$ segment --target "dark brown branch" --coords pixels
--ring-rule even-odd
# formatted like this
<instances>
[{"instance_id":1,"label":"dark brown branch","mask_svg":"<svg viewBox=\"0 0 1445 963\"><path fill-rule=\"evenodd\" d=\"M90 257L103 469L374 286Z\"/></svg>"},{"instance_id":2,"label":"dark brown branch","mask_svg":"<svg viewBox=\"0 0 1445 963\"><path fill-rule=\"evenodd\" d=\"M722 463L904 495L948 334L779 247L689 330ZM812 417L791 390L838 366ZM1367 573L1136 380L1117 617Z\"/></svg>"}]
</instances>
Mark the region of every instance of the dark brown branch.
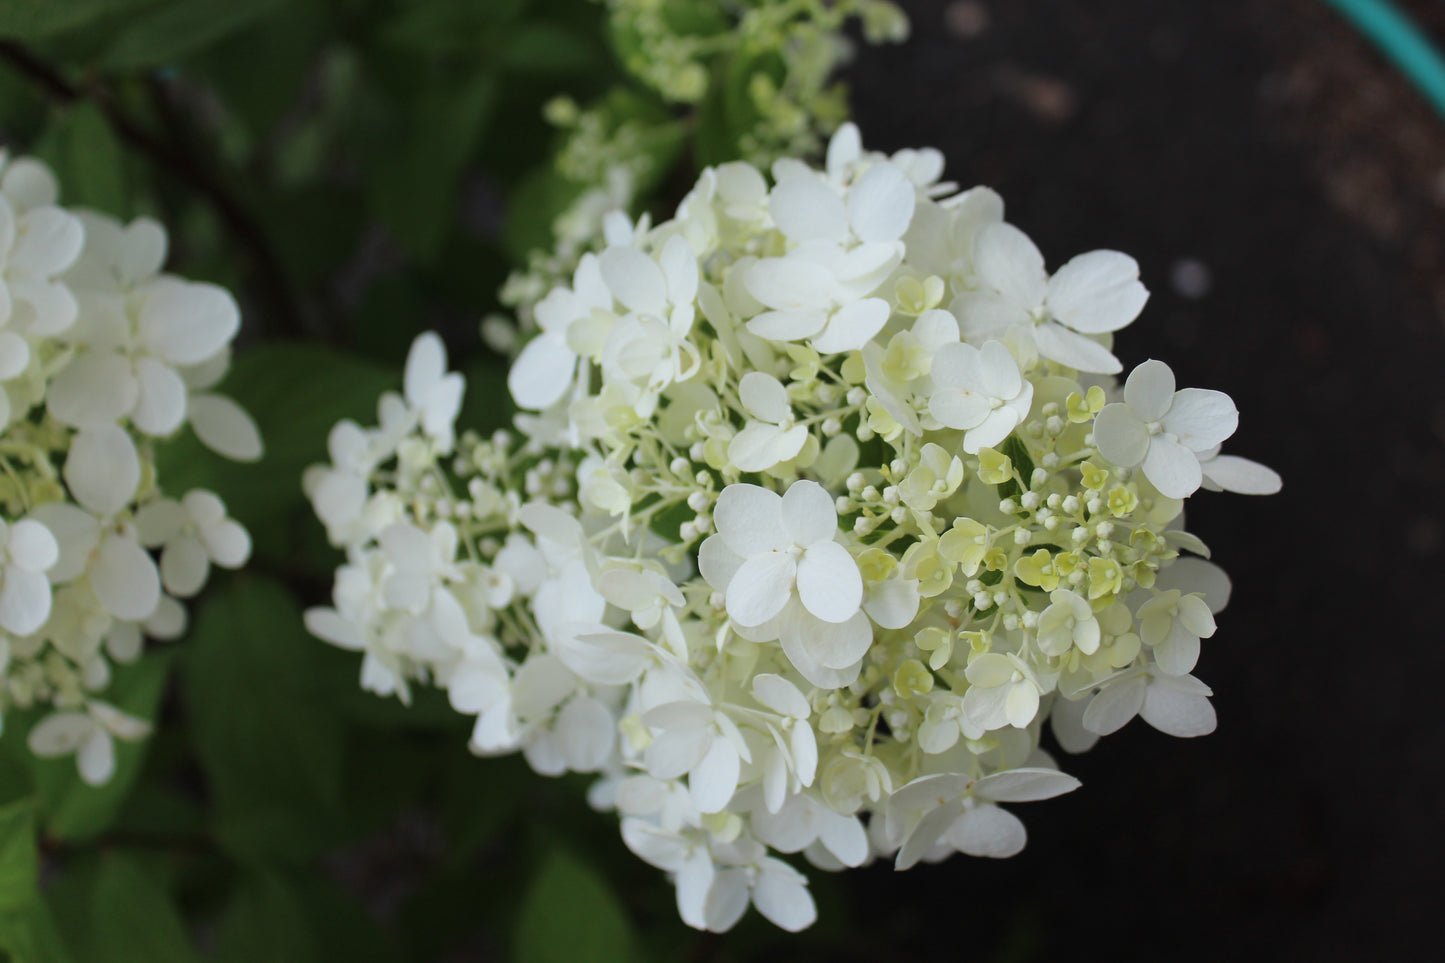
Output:
<instances>
[{"instance_id":1,"label":"dark brown branch","mask_svg":"<svg viewBox=\"0 0 1445 963\"><path fill-rule=\"evenodd\" d=\"M294 300L290 280L260 226L237 200L195 158L153 135L130 118L108 89L97 82L77 86L68 81L50 66L19 45L0 40L0 57L36 83L51 100L65 105L86 99L95 104L121 139L179 178L210 204L250 256L265 288L272 294L270 308L276 315L266 327L278 329L293 336L305 334Z\"/></svg>"}]
</instances>

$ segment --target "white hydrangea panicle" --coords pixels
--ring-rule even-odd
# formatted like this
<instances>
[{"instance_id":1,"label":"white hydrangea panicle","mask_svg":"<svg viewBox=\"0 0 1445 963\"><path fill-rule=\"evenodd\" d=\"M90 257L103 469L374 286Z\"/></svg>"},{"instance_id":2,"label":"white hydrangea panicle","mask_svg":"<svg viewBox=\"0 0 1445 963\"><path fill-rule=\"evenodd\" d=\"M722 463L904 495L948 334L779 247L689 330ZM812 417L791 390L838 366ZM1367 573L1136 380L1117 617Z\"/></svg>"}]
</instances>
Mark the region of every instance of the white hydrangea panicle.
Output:
<instances>
[{"instance_id":1,"label":"white hydrangea panicle","mask_svg":"<svg viewBox=\"0 0 1445 963\"><path fill-rule=\"evenodd\" d=\"M1279 488L1273 471L1219 449L1238 419L1223 393L1175 388L1168 367L1148 361L1118 387L1111 336L1135 319L1148 299L1132 258L1109 250L1080 255L1049 276L1042 257L987 187L956 192L936 151L866 152L856 127L845 124L830 143L824 170L785 157L765 172L741 161L704 171L673 217L658 224L604 216L605 246L579 257L568 281L535 293L537 330L521 347L509 375L516 432L442 434L415 412L436 410L449 427L459 387L384 398L375 428L343 422L330 435L330 463L307 472L306 487L332 541L347 552L329 606L307 612L307 627L325 641L362 653L361 685L406 700L416 685L443 687L454 709L476 719L468 745L480 755L520 751L538 773L596 772L591 803L617 812L626 846L671 877L684 923L705 930L729 929L750 906L785 930L808 926L817 914L803 875L774 854L796 854L829 871L890 855L899 870L956 853L1002 859L1023 848L1027 831L1006 805L1061 795L1079 786L1039 746L1049 730L1066 751L1083 751L1136 716L1174 736L1199 736L1215 726L1208 687L1193 676L1231 586L1182 517L1185 499L1201 486L1259 494ZM407 363L430 386L450 384L436 340L422 336Z\"/></svg>"},{"instance_id":2,"label":"white hydrangea panicle","mask_svg":"<svg viewBox=\"0 0 1445 963\"><path fill-rule=\"evenodd\" d=\"M0 649L6 652L0 709L50 707L53 711L32 728L28 743L37 756L74 755L84 781L99 786L115 769L113 740L140 740L150 724L127 715L102 699L114 665L139 659L146 637L172 640L184 632L186 612L177 600L200 592L212 564L238 568L250 554L250 537L210 492L191 492L178 502L167 496L155 464L155 450L189 421L206 444L231 457L254 460L262 451L254 421L235 402L209 391L225 374L241 315L232 297L220 288L161 273L168 245L163 227L143 217L126 226L98 212L70 212L58 206L58 185L44 164L24 158L0 161L0 420L5 432L4 479L0 484Z\"/></svg>"}]
</instances>

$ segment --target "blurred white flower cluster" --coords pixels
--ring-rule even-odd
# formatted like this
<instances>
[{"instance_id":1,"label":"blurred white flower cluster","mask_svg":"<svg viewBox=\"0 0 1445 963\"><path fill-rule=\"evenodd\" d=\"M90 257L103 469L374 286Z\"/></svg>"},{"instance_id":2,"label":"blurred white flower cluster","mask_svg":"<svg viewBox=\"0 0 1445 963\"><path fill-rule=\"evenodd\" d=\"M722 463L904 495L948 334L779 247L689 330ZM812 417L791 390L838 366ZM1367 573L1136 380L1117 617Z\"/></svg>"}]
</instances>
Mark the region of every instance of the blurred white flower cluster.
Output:
<instances>
[{"instance_id":1,"label":"blurred white flower cluster","mask_svg":"<svg viewBox=\"0 0 1445 963\"><path fill-rule=\"evenodd\" d=\"M591 801L618 813L625 844L674 880L681 917L693 927L725 931L751 904L777 925L795 931L816 917L804 875L776 855L798 853L825 870L890 858L899 869L956 852L1006 858L1025 846L1025 827L1004 805L1048 798L1078 786L1039 745L1047 720L1064 750L1078 753L1137 716L1177 737L1213 730L1210 690L1191 674L1230 584L1182 522L1183 500L1201 486L1260 494L1279 488L1273 471L1219 450L1238 420L1226 394L1177 386L1167 365L1150 360L1117 385L1111 334L1132 322L1148 299L1133 259L1111 250L1080 254L1052 273L992 190L939 183L944 159L934 150L868 153L850 124L832 138L824 170L782 159L766 175L744 162L706 170L672 219L652 227L611 219L606 250L583 256L572 279L536 304L539 329L509 373L518 435L452 437L462 386L432 334L419 338L408 362L404 395L382 398L378 428L341 423L331 435L331 461L306 479L316 510L349 559L336 578L334 606L307 613L314 634L364 654L362 685L406 699L414 683L443 687L457 711L477 717L470 746L482 755L520 750L539 773L597 772Z\"/></svg>"},{"instance_id":2,"label":"blurred white flower cluster","mask_svg":"<svg viewBox=\"0 0 1445 963\"><path fill-rule=\"evenodd\" d=\"M102 214L61 208L54 175L38 160L0 157L0 507L0 721L14 711L36 710L40 717L29 731L29 747L40 756L76 755L80 774L90 784L104 783L114 770L114 739L141 739L150 726L103 700L114 664L135 661L146 637L171 640L183 632L187 614L179 601L200 591L213 564L234 568L246 562L251 540L213 493L194 489L178 501L162 492L154 449L188 423L207 446L232 459L255 460L262 445L253 421L235 402L210 390L224 375L240 318L234 299L218 287L163 274L167 237L158 224L142 217L127 226Z\"/></svg>"}]
</instances>

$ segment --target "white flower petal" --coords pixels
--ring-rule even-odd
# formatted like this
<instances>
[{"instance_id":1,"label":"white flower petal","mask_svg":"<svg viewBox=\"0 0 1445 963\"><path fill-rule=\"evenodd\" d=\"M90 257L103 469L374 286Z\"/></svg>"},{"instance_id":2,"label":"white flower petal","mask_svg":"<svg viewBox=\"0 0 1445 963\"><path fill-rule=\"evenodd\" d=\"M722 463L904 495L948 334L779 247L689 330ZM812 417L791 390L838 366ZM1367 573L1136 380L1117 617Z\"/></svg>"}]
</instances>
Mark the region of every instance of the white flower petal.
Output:
<instances>
[{"instance_id":1,"label":"white flower petal","mask_svg":"<svg viewBox=\"0 0 1445 963\"><path fill-rule=\"evenodd\" d=\"M1074 330L1085 333L1100 333L1118 330L1136 319L1148 298L1148 292L1140 282L1138 264L1131 256L1115 251L1099 250L1077 256L1060 268L1049 281L1046 300L1053 317Z\"/></svg>"},{"instance_id":2,"label":"white flower petal","mask_svg":"<svg viewBox=\"0 0 1445 963\"><path fill-rule=\"evenodd\" d=\"M910 624L917 614L921 599L918 580L895 577L868 586L863 608L869 617L879 626L886 629L901 629Z\"/></svg>"},{"instance_id":3,"label":"white flower petal","mask_svg":"<svg viewBox=\"0 0 1445 963\"><path fill-rule=\"evenodd\" d=\"M1034 767L1025 767L1017 769L1003 771L983 777L975 783L973 791L979 797L998 802L1018 802L1037 801L1054 797L1077 789L1081 784L1077 778L1053 769Z\"/></svg>"},{"instance_id":4,"label":"white flower petal","mask_svg":"<svg viewBox=\"0 0 1445 963\"><path fill-rule=\"evenodd\" d=\"M141 339L157 357L176 365L200 364L225 348L234 337L240 326L239 308L229 292L215 285L198 282L182 282L162 277L146 287L146 297L140 312L138 332Z\"/></svg>"},{"instance_id":5,"label":"white flower petal","mask_svg":"<svg viewBox=\"0 0 1445 963\"><path fill-rule=\"evenodd\" d=\"M870 341L886 324L891 314L891 308L887 301L880 298L868 298L847 303L832 314L823 330L812 337L811 343L815 350L824 355L857 350Z\"/></svg>"},{"instance_id":6,"label":"white flower petal","mask_svg":"<svg viewBox=\"0 0 1445 963\"><path fill-rule=\"evenodd\" d=\"M66 711L53 713L42 720L32 728L27 738L27 744L35 755L44 758L66 755L76 752L97 727L89 715L81 712Z\"/></svg>"},{"instance_id":7,"label":"white flower petal","mask_svg":"<svg viewBox=\"0 0 1445 963\"><path fill-rule=\"evenodd\" d=\"M115 515L130 502L140 484L141 468L138 452L129 434L117 425L111 425L82 429L75 435L63 471L64 478L72 494L80 505L104 517Z\"/></svg>"},{"instance_id":8,"label":"white flower petal","mask_svg":"<svg viewBox=\"0 0 1445 963\"><path fill-rule=\"evenodd\" d=\"M45 524L33 518L24 518L14 523L10 529L7 552L16 565L33 572L44 572L56 564L59 558L59 547L55 536Z\"/></svg>"},{"instance_id":9,"label":"white flower petal","mask_svg":"<svg viewBox=\"0 0 1445 963\"><path fill-rule=\"evenodd\" d=\"M249 557L251 549L251 539L245 528L235 521L229 519L221 523L207 528L200 533L200 538L212 560L223 567L234 569L244 565Z\"/></svg>"},{"instance_id":10,"label":"white flower petal","mask_svg":"<svg viewBox=\"0 0 1445 963\"><path fill-rule=\"evenodd\" d=\"M47 408L53 417L65 424L80 428L87 428L113 425L131 412L138 399L140 388L130 362L122 355L108 351L92 351L79 354L52 379L47 392Z\"/></svg>"},{"instance_id":11,"label":"white flower petal","mask_svg":"<svg viewBox=\"0 0 1445 963\"><path fill-rule=\"evenodd\" d=\"M841 623L857 614L863 598L862 578L856 563L846 549L838 542L829 541L812 544L798 561L796 573L797 590L803 604L812 615L826 622ZM826 657L823 664L839 668L852 663L833 664Z\"/></svg>"},{"instance_id":12,"label":"white flower petal","mask_svg":"<svg viewBox=\"0 0 1445 963\"><path fill-rule=\"evenodd\" d=\"M132 421L140 431L155 437L165 437L177 430L185 420L187 407L187 388L183 379L172 367L150 358L142 358L137 361L135 370L139 391L135 408L131 414Z\"/></svg>"},{"instance_id":13,"label":"white flower petal","mask_svg":"<svg viewBox=\"0 0 1445 963\"><path fill-rule=\"evenodd\" d=\"M92 586L102 605L115 617L139 622L149 617L155 609L160 599L160 578L153 560L135 541L113 533L105 537L100 543L89 571Z\"/></svg>"},{"instance_id":14,"label":"white flower petal","mask_svg":"<svg viewBox=\"0 0 1445 963\"><path fill-rule=\"evenodd\" d=\"M742 626L757 626L778 614L791 596L797 568L795 561L790 555L780 552L769 552L748 558L735 574L726 591L726 609L730 618Z\"/></svg>"},{"instance_id":15,"label":"white flower petal","mask_svg":"<svg viewBox=\"0 0 1445 963\"><path fill-rule=\"evenodd\" d=\"M31 157L17 157L4 167L0 188L11 205L21 211L55 204L58 198L58 184L54 175L44 163Z\"/></svg>"},{"instance_id":16,"label":"white flower petal","mask_svg":"<svg viewBox=\"0 0 1445 963\"><path fill-rule=\"evenodd\" d=\"M795 870L778 860L767 858L761 862L762 869L753 887L752 901L762 915L777 926L789 932L798 932L812 925L817 919L816 907L807 887L805 878Z\"/></svg>"},{"instance_id":17,"label":"white flower petal","mask_svg":"<svg viewBox=\"0 0 1445 963\"><path fill-rule=\"evenodd\" d=\"M730 549L745 559L760 553L784 549L791 543L783 522L781 496L758 486L747 484L728 485L719 496L714 508L713 517L718 533Z\"/></svg>"},{"instance_id":18,"label":"white flower petal","mask_svg":"<svg viewBox=\"0 0 1445 963\"><path fill-rule=\"evenodd\" d=\"M424 332L414 340L408 353L404 371L403 392L408 403L414 408L423 408L429 396L446 374L446 351L443 342L434 332Z\"/></svg>"},{"instance_id":19,"label":"white flower petal","mask_svg":"<svg viewBox=\"0 0 1445 963\"><path fill-rule=\"evenodd\" d=\"M1146 680L1140 677L1117 680L1106 686L1093 698L1083 716L1083 726L1089 731L1102 736L1109 735L1121 728L1137 715L1145 698Z\"/></svg>"},{"instance_id":20,"label":"white flower petal","mask_svg":"<svg viewBox=\"0 0 1445 963\"><path fill-rule=\"evenodd\" d=\"M908 870L933 848L959 814L959 803L953 799L939 805L924 815L912 829L895 859L895 870Z\"/></svg>"},{"instance_id":21,"label":"white flower petal","mask_svg":"<svg viewBox=\"0 0 1445 963\"><path fill-rule=\"evenodd\" d=\"M178 598L188 598L196 594L204 586L209 574L210 560L204 546L199 539L193 536L186 536L169 541L161 555L160 568L162 583L167 591Z\"/></svg>"},{"instance_id":22,"label":"white flower petal","mask_svg":"<svg viewBox=\"0 0 1445 963\"><path fill-rule=\"evenodd\" d=\"M1235 432L1238 425L1238 412L1231 398L1223 392L1207 389L1188 388L1178 391L1173 397L1173 403L1162 419L1165 429L1177 436L1181 444L1192 451L1201 452L1220 444Z\"/></svg>"},{"instance_id":23,"label":"white flower petal","mask_svg":"<svg viewBox=\"0 0 1445 963\"><path fill-rule=\"evenodd\" d=\"M715 738L704 756L689 774L689 787L693 804L704 814L721 812L735 793L740 773L740 759L737 748L726 738Z\"/></svg>"},{"instance_id":24,"label":"white flower petal","mask_svg":"<svg viewBox=\"0 0 1445 963\"><path fill-rule=\"evenodd\" d=\"M100 536L100 525L94 516L74 505L56 502L40 506L31 513L31 517L45 525L55 537L59 551L58 561L47 571L52 584L63 584L81 575L88 564L90 554Z\"/></svg>"},{"instance_id":25,"label":"white flower petal","mask_svg":"<svg viewBox=\"0 0 1445 963\"><path fill-rule=\"evenodd\" d=\"M598 258L603 278L612 294L628 311L661 317L665 314L667 302L667 286L663 271L651 257L631 246L614 246L603 251Z\"/></svg>"},{"instance_id":26,"label":"white flower petal","mask_svg":"<svg viewBox=\"0 0 1445 963\"><path fill-rule=\"evenodd\" d=\"M1176 381L1171 368L1162 361L1150 359L1136 367L1129 375L1124 388L1125 403L1145 422L1160 420L1168 410L1175 395Z\"/></svg>"},{"instance_id":27,"label":"white flower petal","mask_svg":"<svg viewBox=\"0 0 1445 963\"><path fill-rule=\"evenodd\" d=\"M520 408L536 410L546 409L562 398L571 384L575 373L578 356L559 338L544 333L528 343L514 362L508 374L508 387L515 402Z\"/></svg>"},{"instance_id":28,"label":"white flower petal","mask_svg":"<svg viewBox=\"0 0 1445 963\"><path fill-rule=\"evenodd\" d=\"M578 772L594 772L602 767L610 755L616 739L616 724L611 713L604 704L589 696L578 696L570 701L559 714L556 724L561 750L569 769Z\"/></svg>"},{"instance_id":29,"label":"white flower petal","mask_svg":"<svg viewBox=\"0 0 1445 963\"><path fill-rule=\"evenodd\" d=\"M321 607L306 609L304 616L304 625L311 634L338 647L354 651L360 651L366 648L366 641L362 630L334 609Z\"/></svg>"},{"instance_id":30,"label":"white flower petal","mask_svg":"<svg viewBox=\"0 0 1445 963\"><path fill-rule=\"evenodd\" d=\"M125 227L118 254L117 273L124 284L132 286L149 279L160 271L166 259L168 244L166 231L157 221L141 216Z\"/></svg>"},{"instance_id":31,"label":"white flower petal","mask_svg":"<svg viewBox=\"0 0 1445 963\"><path fill-rule=\"evenodd\" d=\"M1022 851L1028 841L1025 827L1017 817L1003 809L988 803L983 803L965 810L948 830L948 839L958 850L969 855L992 858L1009 858Z\"/></svg>"},{"instance_id":32,"label":"white flower petal","mask_svg":"<svg viewBox=\"0 0 1445 963\"><path fill-rule=\"evenodd\" d=\"M754 696L761 704L778 713L797 719L806 719L811 711L808 701L801 691L791 682L776 674L768 673L755 676L752 682L751 690Z\"/></svg>"},{"instance_id":33,"label":"white flower petal","mask_svg":"<svg viewBox=\"0 0 1445 963\"><path fill-rule=\"evenodd\" d=\"M1042 303L1045 297L1047 281L1042 254L1025 233L1008 223L994 223L981 228L975 243L975 270L983 284L995 290L1011 303L1031 311Z\"/></svg>"},{"instance_id":34,"label":"white flower petal","mask_svg":"<svg viewBox=\"0 0 1445 963\"><path fill-rule=\"evenodd\" d=\"M1201 464L1206 481L1224 490L1239 494L1258 495L1275 494L1281 490L1282 480L1278 473L1264 465L1242 457L1229 455L1219 455Z\"/></svg>"},{"instance_id":35,"label":"white flower petal","mask_svg":"<svg viewBox=\"0 0 1445 963\"><path fill-rule=\"evenodd\" d=\"M28 343L24 338L12 331L0 331L0 382L16 378L25 371L29 365L31 353ZM8 291L3 283L0 283L0 296L8 296ZM7 313L0 304L0 319L3 319Z\"/></svg>"},{"instance_id":36,"label":"white flower petal","mask_svg":"<svg viewBox=\"0 0 1445 963\"><path fill-rule=\"evenodd\" d=\"M788 239L796 243L812 240L843 240L848 232L848 217L844 201L837 193L816 175L789 177L776 185L769 196L769 209L778 228Z\"/></svg>"},{"instance_id":37,"label":"white flower petal","mask_svg":"<svg viewBox=\"0 0 1445 963\"><path fill-rule=\"evenodd\" d=\"M849 221L856 236L863 242L889 242L897 240L904 235L912 218L916 199L916 189L901 169L887 161L871 166L849 190L846 206Z\"/></svg>"},{"instance_id":38,"label":"white flower petal","mask_svg":"<svg viewBox=\"0 0 1445 963\"><path fill-rule=\"evenodd\" d=\"M1149 685L1138 713L1146 722L1159 731L1180 738L1191 738L1209 734L1215 730L1217 723L1216 713L1208 698L1183 692L1162 684Z\"/></svg>"},{"instance_id":39,"label":"white flower petal","mask_svg":"<svg viewBox=\"0 0 1445 963\"><path fill-rule=\"evenodd\" d=\"M1179 499L1186 498L1197 490L1202 480L1202 472L1197 457L1186 446L1162 436L1155 436L1151 441L1141 467L1150 482L1166 497Z\"/></svg>"},{"instance_id":40,"label":"white flower petal","mask_svg":"<svg viewBox=\"0 0 1445 963\"><path fill-rule=\"evenodd\" d=\"M1035 345L1039 353L1049 359L1082 372L1106 374L1115 374L1122 371L1122 364L1109 350L1087 337L1072 331L1052 320L1032 328Z\"/></svg>"},{"instance_id":41,"label":"white flower petal","mask_svg":"<svg viewBox=\"0 0 1445 963\"><path fill-rule=\"evenodd\" d=\"M189 420L199 439L210 449L230 459L243 462L258 461L263 453L263 443L257 426L248 413L230 398L213 394L197 394L189 398L188 409Z\"/></svg>"},{"instance_id":42,"label":"white flower petal","mask_svg":"<svg viewBox=\"0 0 1445 963\"><path fill-rule=\"evenodd\" d=\"M761 259L744 268L743 279L747 292L761 304L778 311L797 311L817 309L829 303L837 288L837 283L833 273L823 266L794 257Z\"/></svg>"},{"instance_id":43,"label":"white flower petal","mask_svg":"<svg viewBox=\"0 0 1445 963\"><path fill-rule=\"evenodd\" d=\"M705 730L698 728L673 728L664 730L649 743L644 757L646 766L650 774L659 779L674 779L688 773L700 763L711 747L712 740Z\"/></svg>"},{"instance_id":44,"label":"white flower petal","mask_svg":"<svg viewBox=\"0 0 1445 963\"><path fill-rule=\"evenodd\" d=\"M73 264L81 252L84 242L84 227L75 216L57 207L45 206L28 211L19 217L17 239L9 254L9 269L14 272L48 279L63 272Z\"/></svg>"},{"instance_id":45,"label":"white flower petal","mask_svg":"<svg viewBox=\"0 0 1445 963\"><path fill-rule=\"evenodd\" d=\"M43 626L50 614L52 603L52 595L50 583L44 574L8 565L4 570L0 587L0 626L18 636L27 636L37 631Z\"/></svg>"},{"instance_id":46,"label":"white flower petal","mask_svg":"<svg viewBox=\"0 0 1445 963\"><path fill-rule=\"evenodd\" d=\"M785 388L777 379L768 374L756 371L750 371L742 376L738 385L739 398L744 408L756 418L777 425L792 416L791 404Z\"/></svg>"},{"instance_id":47,"label":"white flower petal","mask_svg":"<svg viewBox=\"0 0 1445 963\"><path fill-rule=\"evenodd\" d=\"M867 618L860 612L856 612L853 616L840 623L814 622L802 643L810 648L823 668L843 671L857 665L871 647L873 640L872 630Z\"/></svg>"},{"instance_id":48,"label":"white flower petal","mask_svg":"<svg viewBox=\"0 0 1445 963\"><path fill-rule=\"evenodd\" d=\"M77 754L77 765L82 778L90 786L100 786L107 782L113 774L115 769L114 741L110 733L98 726L94 729Z\"/></svg>"},{"instance_id":49,"label":"white flower petal","mask_svg":"<svg viewBox=\"0 0 1445 963\"><path fill-rule=\"evenodd\" d=\"M1142 463L1151 449L1151 437L1145 424L1129 405L1121 403L1108 404L1096 415L1093 428L1095 442L1102 456L1120 467L1135 467Z\"/></svg>"}]
</instances>

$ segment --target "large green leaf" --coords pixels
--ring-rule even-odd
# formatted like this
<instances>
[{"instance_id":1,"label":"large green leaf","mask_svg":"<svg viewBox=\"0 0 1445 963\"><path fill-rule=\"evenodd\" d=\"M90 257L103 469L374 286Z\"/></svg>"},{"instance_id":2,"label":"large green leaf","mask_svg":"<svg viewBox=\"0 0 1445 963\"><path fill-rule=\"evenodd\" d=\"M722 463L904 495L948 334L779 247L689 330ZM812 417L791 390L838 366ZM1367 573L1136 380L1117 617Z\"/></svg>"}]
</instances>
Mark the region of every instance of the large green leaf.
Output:
<instances>
[{"instance_id":1,"label":"large green leaf","mask_svg":"<svg viewBox=\"0 0 1445 963\"><path fill-rule=\"evenodd\" d=\"M459 178L484 132L496 99L498 84L490 65L484 63L470 67L466 73L432 72L412 82L402 95L394 94L384 121L371 133L374 139L366 175L366 187L371 209L413 256L425 264L435 258L458 212L457 190Z\"/></svg>"},{"instance_id":2,"label":"large green leaf","mask_svg":"<svg viewBox=\"0 0 1445 963\"><path fill-rule=\"evenodd\" d=\"M231 464L205 450L189 433L160 448L158 478L164 490L178 495L195 486L210 489L221 495L232 515L247 526L252 535L255 559L292 571L325 572L313 548L321 530L302 491L301 478L307 466L327 460L326 441L332 426L344 417L375 425L377 400L384 390L399 386L401 361L392 369L316 345L279 342L255 346L239 355L222 389L251 412L261 430L266 450L262 460L253 464Z\"/></svg>"},{"instance_id":3,"label":"large green leaf","mask_svg":"<svg viewBox=\"0 0 1445 963\"><path fill-rule=\"evenodd\" d=\"M65 945L47 904L43 901L37 900L20 909L0 913L0 945L11 963L72 963L72 958Z\"/></svg>"},{"instance_id":4,"label":"large green leaf","mask_svg":"<svg viewBox=\"0 0 1445 963\"><path fill-rule=\"evenodd\" d=\"M75 841L91 838L105 831L114 821L138 775L149 745L148 739L135 741L116 741L116 771L106 783L98 787L87 784L80 778L74 757L35 760L35 775L42 820L47 834L60 839ZM106 699L130 714L146 720L155 719L175 652L162 650L148 654L134 664L116 667Z\"/></svg>"},{"instance_id":5,"label":"large green leaf","mask_svg":"<svg viewBox=\"0 0 1445 963\"><path fill-rule=\"evenodd\" d=\"M24 798L0 808L0 914L24 908L38 898L38 883L39 865L36 836L37 832L34 799Z\"/></svg>"},{"instance_id":6,"label":"large green leaf","mask_svg":"<svg viewBox=\"0 0 1445 963\"><path fill-rule=\"evenodd\" d=\"M270 14L285 9L287 0L173 0L137 19L118 35L103 60L108 66L118 68L144 68L171 64Z\"/></svg>"},{"instance_id":7,"label":"large green leaf","mask_svg":"<svg viewBox=\"0 0 1445 963\"><path fill-rule=\"evenodd\" d=\"M516 924L514 955L515 963L638 963L638 946L625 911L605 881L590 867L565 851L555 848L548 856L533 881Z\"/></svg>"},{"instance_id":8,"label":"large green leaf","mask_svg":"<svg viewBox=\"0 0 1445 963\"><path fill-rule=\"evenodd\" d=\"M281 584L259 577L241 577L205 600L197 616L183 664L184 693L189 707L190 731L213 802L215 835L230 852L247 861L301 863L334 844L341 826L344 734L341 720L327 703L316 657L323 643L305 633L299 606Z\"/></svg>"},{"instance_id":9,"label":"large green leaf","mask_svg":"<svg viewBox=\"0 0 1445 963\"><path fill-rule=\"evenodd\" d=\"M317 959L316 947L303 907L287 881L274 873L257 870L244 875L217 926L213 961L220 963L306 963Z\"/></svg>"},{"instance_id":10,"label":"large green leaf","mask_svg":"<svg viewBox=\"0 0 1445 963\"><path fill-rule=\"evenodd\" d=\"M91 101L79 101L67 109L59 137L59 155L56 159L56 173L64 188L64 202L68 205L94 208L122 217L129 211L128 194L126 189L124 160L120 143L101 110Z\"/></svg>"},{"instance_id":11,"label":"large green leaf","mask_svg":"<svg viewBox=\"0 0 1445 963\"><path fill-rule=\"evenodd\" d=\"M107 963L194 963L198 958L186 933L182 918L167 890L132 857L113 852L102 858L95 886L92 913L94 945L104 952Z\"/></svg>"}]
</instances>

